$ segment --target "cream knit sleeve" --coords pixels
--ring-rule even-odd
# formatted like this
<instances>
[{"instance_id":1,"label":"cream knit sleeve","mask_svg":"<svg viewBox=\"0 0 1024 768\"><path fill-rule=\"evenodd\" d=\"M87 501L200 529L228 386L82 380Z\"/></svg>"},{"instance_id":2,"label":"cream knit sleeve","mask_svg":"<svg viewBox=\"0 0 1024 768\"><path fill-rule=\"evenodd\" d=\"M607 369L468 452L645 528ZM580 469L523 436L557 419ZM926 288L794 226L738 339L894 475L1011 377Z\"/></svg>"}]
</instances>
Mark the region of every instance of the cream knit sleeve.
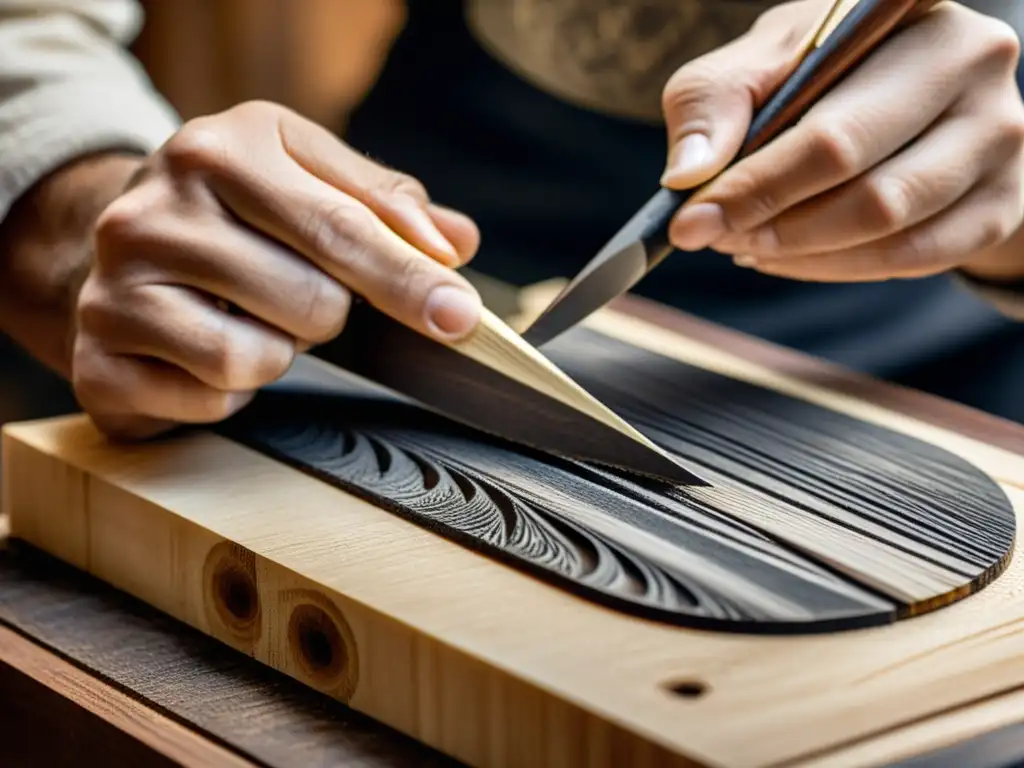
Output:
<instances>
[{"instance_id":1,"label":"cream knit sleeve","mask_svg":"<svg viewBox=\"0 0 1024 768\"><path fill-rule=\"evenodd\" d=\"M0 0L0 221L5 217L12 204L39 179L75 157L96 151L124 150L148 153L159 147L177 128L178 117L153 88L138 62L125 50L141 27L142 12L134 0Z\"/></svg>"}]
</instances>

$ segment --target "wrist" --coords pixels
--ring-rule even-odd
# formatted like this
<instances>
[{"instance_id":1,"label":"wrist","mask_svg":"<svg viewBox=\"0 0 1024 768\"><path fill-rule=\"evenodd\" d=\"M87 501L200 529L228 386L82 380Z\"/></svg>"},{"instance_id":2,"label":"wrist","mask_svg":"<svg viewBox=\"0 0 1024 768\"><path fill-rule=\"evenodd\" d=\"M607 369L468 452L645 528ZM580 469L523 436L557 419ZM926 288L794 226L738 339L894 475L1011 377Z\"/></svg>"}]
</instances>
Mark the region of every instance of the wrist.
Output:
<instances>
[{"instance_id":1,"label":"wrist","mask_svg":"<svg viewBox=\"0 0 1024 768\"><path fill-rule=\"evenodd\" d=\"M78 292L91 264L93 230L96 219L106 206L123 192L145 160L139 156L111 153L81 158L60 168L41 180L16 202L0 226L0 328L42 362L66 377L70 375L70 357L74 336L74 312Z\"/></svg>"}]
</instances>

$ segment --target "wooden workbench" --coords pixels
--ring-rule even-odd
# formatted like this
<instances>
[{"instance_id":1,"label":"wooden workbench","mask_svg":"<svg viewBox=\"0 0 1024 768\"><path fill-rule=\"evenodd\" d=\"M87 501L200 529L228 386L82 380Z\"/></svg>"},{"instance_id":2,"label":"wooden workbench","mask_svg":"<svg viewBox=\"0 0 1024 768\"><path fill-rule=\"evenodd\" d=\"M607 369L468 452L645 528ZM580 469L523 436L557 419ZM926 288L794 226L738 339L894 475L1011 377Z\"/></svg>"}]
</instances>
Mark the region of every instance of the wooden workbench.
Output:
<instances>
[{"instance_id":1,"label":"wooden workbench","mask_svg":"<svg viewBox=\"0 0 1024 768\"><path fill-rule=\"evenodd\" d=\"M446 765L450 761L438 755L74 570L18 544L0 556L0 683L3 687L3 737L14 764L69 764L103 750L109 765L120 755L122 764L247 765ZM1016 454L1024 455L1024 428L940 400L859 377L815 361L630 298L618 308L788 376L843 393ZM1024 757L1024 732L1015 723L1024 721L1024 692L1008 690L917 721L895 724L893 729L850 744L827 756L829 765L886 765L927 753L936 755L907 765L985 766L1010 764L990 761L996 750Z\"/></svg>"}]
</instances>

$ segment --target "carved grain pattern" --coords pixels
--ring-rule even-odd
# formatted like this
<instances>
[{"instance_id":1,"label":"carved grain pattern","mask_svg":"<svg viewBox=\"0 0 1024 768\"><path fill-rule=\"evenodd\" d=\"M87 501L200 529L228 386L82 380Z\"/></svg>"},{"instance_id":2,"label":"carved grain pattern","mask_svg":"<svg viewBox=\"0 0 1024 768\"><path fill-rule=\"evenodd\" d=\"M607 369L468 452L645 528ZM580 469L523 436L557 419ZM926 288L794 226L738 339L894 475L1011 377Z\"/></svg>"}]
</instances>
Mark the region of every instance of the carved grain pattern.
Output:
<instances>
[{"instance_id":1,"label":"carved grain pattern","mask_svg":"<svg viewBox=\"0 0 1024 768\"><path fill-rule=\"evenodd\" d=\"M761 520L779 507L764 500L767 496L784 505L786 513L779 530L793 546L805 543L833 565L865 563L871 571L858 570L859 580L884 579L873 585L895 599L911 603L927 600L973 580L1005 555L1012 541L1013 522L1003 493L968 463L910 437L871 427L843 414L823 409L766 389L704 371L651 355L632 346L584 332L576 335L570 344L555 345L552 357L612 407L711 481L711 489L691 489L690 494L751 522ZM625 378L601 375L601 371L617 367L643 371L643 398L636 397ZM760 495L755 508L749 505L750 497L730 499L724 489L736 482ZM800 520L827 536L815 546L794 526ZM896 562L900 567L889 575L879 571ZM979 526L996 512L995 524ZM837 526L846 530L844 537L832 535Z\"/></svg>"},{"instance_id":2,"label":"carved grain pattern","mask_svg":"<svg viewBox=\"0 0 1024 768\"><path fill-rule=\"evenodd\" d=\"M593 394L712 482L710 488L671 488L628 475L523 450L492 440L386 395L355 379L340 380L334 392L267 392L223 428L226 434L443 534L588 597L651 618L698 627L755 632L820 631L884 623L965 595L999 573L1012 549L1016 527L1008 500L995 483L963 460L933 446L784 395L659 356L580 328L551 345L549 356Z\"/></svg>"}]
</instances>

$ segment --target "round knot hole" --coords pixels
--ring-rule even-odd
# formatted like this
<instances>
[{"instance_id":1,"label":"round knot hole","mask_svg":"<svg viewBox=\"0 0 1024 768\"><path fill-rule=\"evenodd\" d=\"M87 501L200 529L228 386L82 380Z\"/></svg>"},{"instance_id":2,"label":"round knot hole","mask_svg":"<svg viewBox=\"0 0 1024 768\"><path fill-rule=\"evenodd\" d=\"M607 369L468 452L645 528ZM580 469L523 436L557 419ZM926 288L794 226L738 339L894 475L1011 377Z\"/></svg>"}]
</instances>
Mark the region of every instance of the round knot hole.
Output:
<instances>
[{"instance_id":1,"label":"round knot hole","mask_svg":"<svg viewBox=\"0 0 1024 768\"><path fill-rule=\"evenodd\" d=\"M289 623L289 644L295 657L307 675L323 683L344 673L348 665L348 654L345 642L341 633L331 617L320 607L308 603L297 606L293 611Z\"/></svg>"},{"instance_id":2,"label":"round knot hole","mask_svg":"<svg viewBox=\"0 0 1024 768\"><path fill-rule=\"evenodd\" d=\"M253 567L247 567L245 562L229 552L221 551L210 561L207 576L208 601L212 603L216 616L224 626L237 640L250 639L259 632L260 608L260 597Z\"/></svg>"},{"instance_id":3,"label":"round knot hole","mask_svg":"<svg viewBox=\"0 0 1024 768\"><path fill-rule=\"evenodd\" d=\"M221 602L228 613L239 622L247 623L255 619L258 609L258 600L255 583L249 574L237 568L225 568L218 575L216 589L217 599Z\"/></svg>"}]
</instances>

